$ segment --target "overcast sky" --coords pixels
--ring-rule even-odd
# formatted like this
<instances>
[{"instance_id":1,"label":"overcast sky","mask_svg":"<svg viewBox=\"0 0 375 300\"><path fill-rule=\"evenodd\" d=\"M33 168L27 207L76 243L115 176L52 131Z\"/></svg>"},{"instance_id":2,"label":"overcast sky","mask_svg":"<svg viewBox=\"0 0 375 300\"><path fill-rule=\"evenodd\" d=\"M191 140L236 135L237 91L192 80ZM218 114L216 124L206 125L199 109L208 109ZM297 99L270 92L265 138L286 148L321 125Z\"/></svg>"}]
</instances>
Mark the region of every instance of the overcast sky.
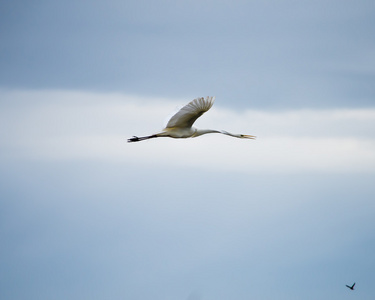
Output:
<instances>
[{"instance_id":1,"label":"overcast sky","mask_svg":"<svg viewBox=\"0 0 375 300\"><path fill-rule=\"evenodd\" d=\"M373 1L332 0L322 1L197 1L78 1L68 0L63 2L43 1L1 1L1 62L0 78L2 85L7 87L83 89L106 91L116 91L140 95L196 98L201 95L215 95L239 107L295 108L300 107L335 107L372 106L375 95L374 79L375 57L375 5Z\"/></svg>"},{"instance_id":2,"label":"overcast sky","mask_svg":"<svg viewBox=\"0 0 375 300\"><path fill-rule=\"evenodd\" d=\"M133 299L137 300L312 299L373 299L375 294L375 185L375 5L374 1L134 1L4 1L0 2L0 263L0 299ZM125 140L134 135L146 135L161 131L168 115L195 97L216 96L215 105L195 123L196 127L218 129L257 136L257 140L242 140L220 135L208 135L194 139L178 140L163 138L129 144ZM345 288L356 281L355 291Z\"/></svg>"}]
</instances>

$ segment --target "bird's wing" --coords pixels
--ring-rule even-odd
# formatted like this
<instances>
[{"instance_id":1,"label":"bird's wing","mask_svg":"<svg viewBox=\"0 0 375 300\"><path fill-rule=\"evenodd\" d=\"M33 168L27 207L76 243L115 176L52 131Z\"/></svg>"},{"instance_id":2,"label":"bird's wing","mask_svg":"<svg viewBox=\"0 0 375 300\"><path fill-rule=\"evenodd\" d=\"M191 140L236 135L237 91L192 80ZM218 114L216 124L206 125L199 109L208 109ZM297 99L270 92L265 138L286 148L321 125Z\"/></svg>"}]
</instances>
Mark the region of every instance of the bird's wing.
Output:
<instances>
[{"instance_id":1,"label":"bird's wing","mask_svg":"<svg viewBox=\"0 0 375 300\"><path fill-rule=\"evenodd\" d=\"M352 286L353 288L355 286L355 282Z\"/></svg>"},{"instance_id":2,"label":"bird's wing","mask_svg":"<svg viewBox=\"0 0 375 300\"><path fill-rule=\"evenodd\" d=\"M185 128L190 128L196 120L198 118L212 107L215 97L206 97L206 99L202 98L198 98L193 100L183 107L175 114L171 117L166 126L166 128L178 127Z\"/></svg>"},{"instance_id":3,"label":"bird's wing","mask_svg":"<svg viewBox=\"0 0 375 300\"><path fill-rule=\"evenodd\" d=\"M350 286L346 285L346 287L351 288Z\"/></svg>"}]
</instances>

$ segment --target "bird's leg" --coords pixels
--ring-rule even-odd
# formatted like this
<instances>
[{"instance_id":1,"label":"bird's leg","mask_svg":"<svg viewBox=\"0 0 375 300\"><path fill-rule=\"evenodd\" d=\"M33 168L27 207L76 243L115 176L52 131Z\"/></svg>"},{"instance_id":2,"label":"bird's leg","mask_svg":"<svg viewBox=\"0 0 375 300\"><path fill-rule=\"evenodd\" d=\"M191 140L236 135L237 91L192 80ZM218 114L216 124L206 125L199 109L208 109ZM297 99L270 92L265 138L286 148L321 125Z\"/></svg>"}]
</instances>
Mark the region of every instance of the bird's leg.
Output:
<instances>
[{"instance_id":1,"label":"bird's leg","mask_svg":"<svg viewBox=\"0 0 375 300\"><path fill-rule=\"evenodd\" d=\"M141 141L152 138L156 138L158 136L155 134L153 135L142 137L141 137L134 136L126 141L130 142L136 142Z\"/></svg>"}]
</instances>

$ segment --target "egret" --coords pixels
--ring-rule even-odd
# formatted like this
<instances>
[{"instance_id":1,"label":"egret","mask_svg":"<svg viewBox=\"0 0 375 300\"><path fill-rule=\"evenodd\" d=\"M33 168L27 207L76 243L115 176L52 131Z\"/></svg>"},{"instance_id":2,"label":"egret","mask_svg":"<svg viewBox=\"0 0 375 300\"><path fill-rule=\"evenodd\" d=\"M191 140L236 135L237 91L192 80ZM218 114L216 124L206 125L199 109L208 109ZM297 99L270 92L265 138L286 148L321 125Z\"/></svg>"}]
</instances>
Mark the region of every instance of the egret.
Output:
<instances>
[{"instance_id":1,"label":"egret","mask_svg":"<svg viewBox=\"0 0 375 300\"><path fill-rule=\"evenodd\" d=\"M355 283L354 282L352 286L350 286L346 285L346 287L350 288L348 289L354 290Z\"/></svg>"},{"instance_id":2,"label":"egret","mask_svg":"<svg viewBox=\"0 0 375 300\"><path fill-rule=\"evenodd\" d=\"M197 119L211 108L214 102L215 97L206 97L206 100L202 97L193 100L183 107L176 113L171 117L167 124L165 128L162 132L142 137L133 136L132 138L128 139L128 142L136 142L159 137L184 138L197 137L205 134L212 133L219 133L238 138L247 139L255 139L256 137L251 135L239 134L235 134L222 130L200 129L194 128L192 126Z\"/></svg>"}]
</instances>

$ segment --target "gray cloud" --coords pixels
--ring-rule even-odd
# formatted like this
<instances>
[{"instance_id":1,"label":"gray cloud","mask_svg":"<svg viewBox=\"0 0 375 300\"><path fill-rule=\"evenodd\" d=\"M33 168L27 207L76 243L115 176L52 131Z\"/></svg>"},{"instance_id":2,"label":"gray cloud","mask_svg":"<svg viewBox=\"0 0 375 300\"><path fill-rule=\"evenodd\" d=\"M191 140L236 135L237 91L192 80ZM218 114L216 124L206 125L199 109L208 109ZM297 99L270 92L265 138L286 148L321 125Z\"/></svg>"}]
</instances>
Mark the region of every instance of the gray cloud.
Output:
<instances>
[{"instance_id":1,"label":"gray cloud","mask_svg":"<svg viewBox=\"0 0 375 300\"><path fill-rule=\"evenodd\" d=\"M205 2L192 1L171 5L169 1L147 2L127 1L126 3L113 1L104 5L100 2L66 2L50 4L40 2L25 5L4 4L1 35L4 40L0 57L3 67L0 72L0 78L3 87L54 88L67 88L115 91L151 96L194 97L213 93L229 99L239 107L261 107L274 108L297 107L373 107L374 90L372 82L375 68L373 64L373 13L371 1L354 2L350 1L292 2L229 2L225 1Z\"/></svg>"}]
</instances>

